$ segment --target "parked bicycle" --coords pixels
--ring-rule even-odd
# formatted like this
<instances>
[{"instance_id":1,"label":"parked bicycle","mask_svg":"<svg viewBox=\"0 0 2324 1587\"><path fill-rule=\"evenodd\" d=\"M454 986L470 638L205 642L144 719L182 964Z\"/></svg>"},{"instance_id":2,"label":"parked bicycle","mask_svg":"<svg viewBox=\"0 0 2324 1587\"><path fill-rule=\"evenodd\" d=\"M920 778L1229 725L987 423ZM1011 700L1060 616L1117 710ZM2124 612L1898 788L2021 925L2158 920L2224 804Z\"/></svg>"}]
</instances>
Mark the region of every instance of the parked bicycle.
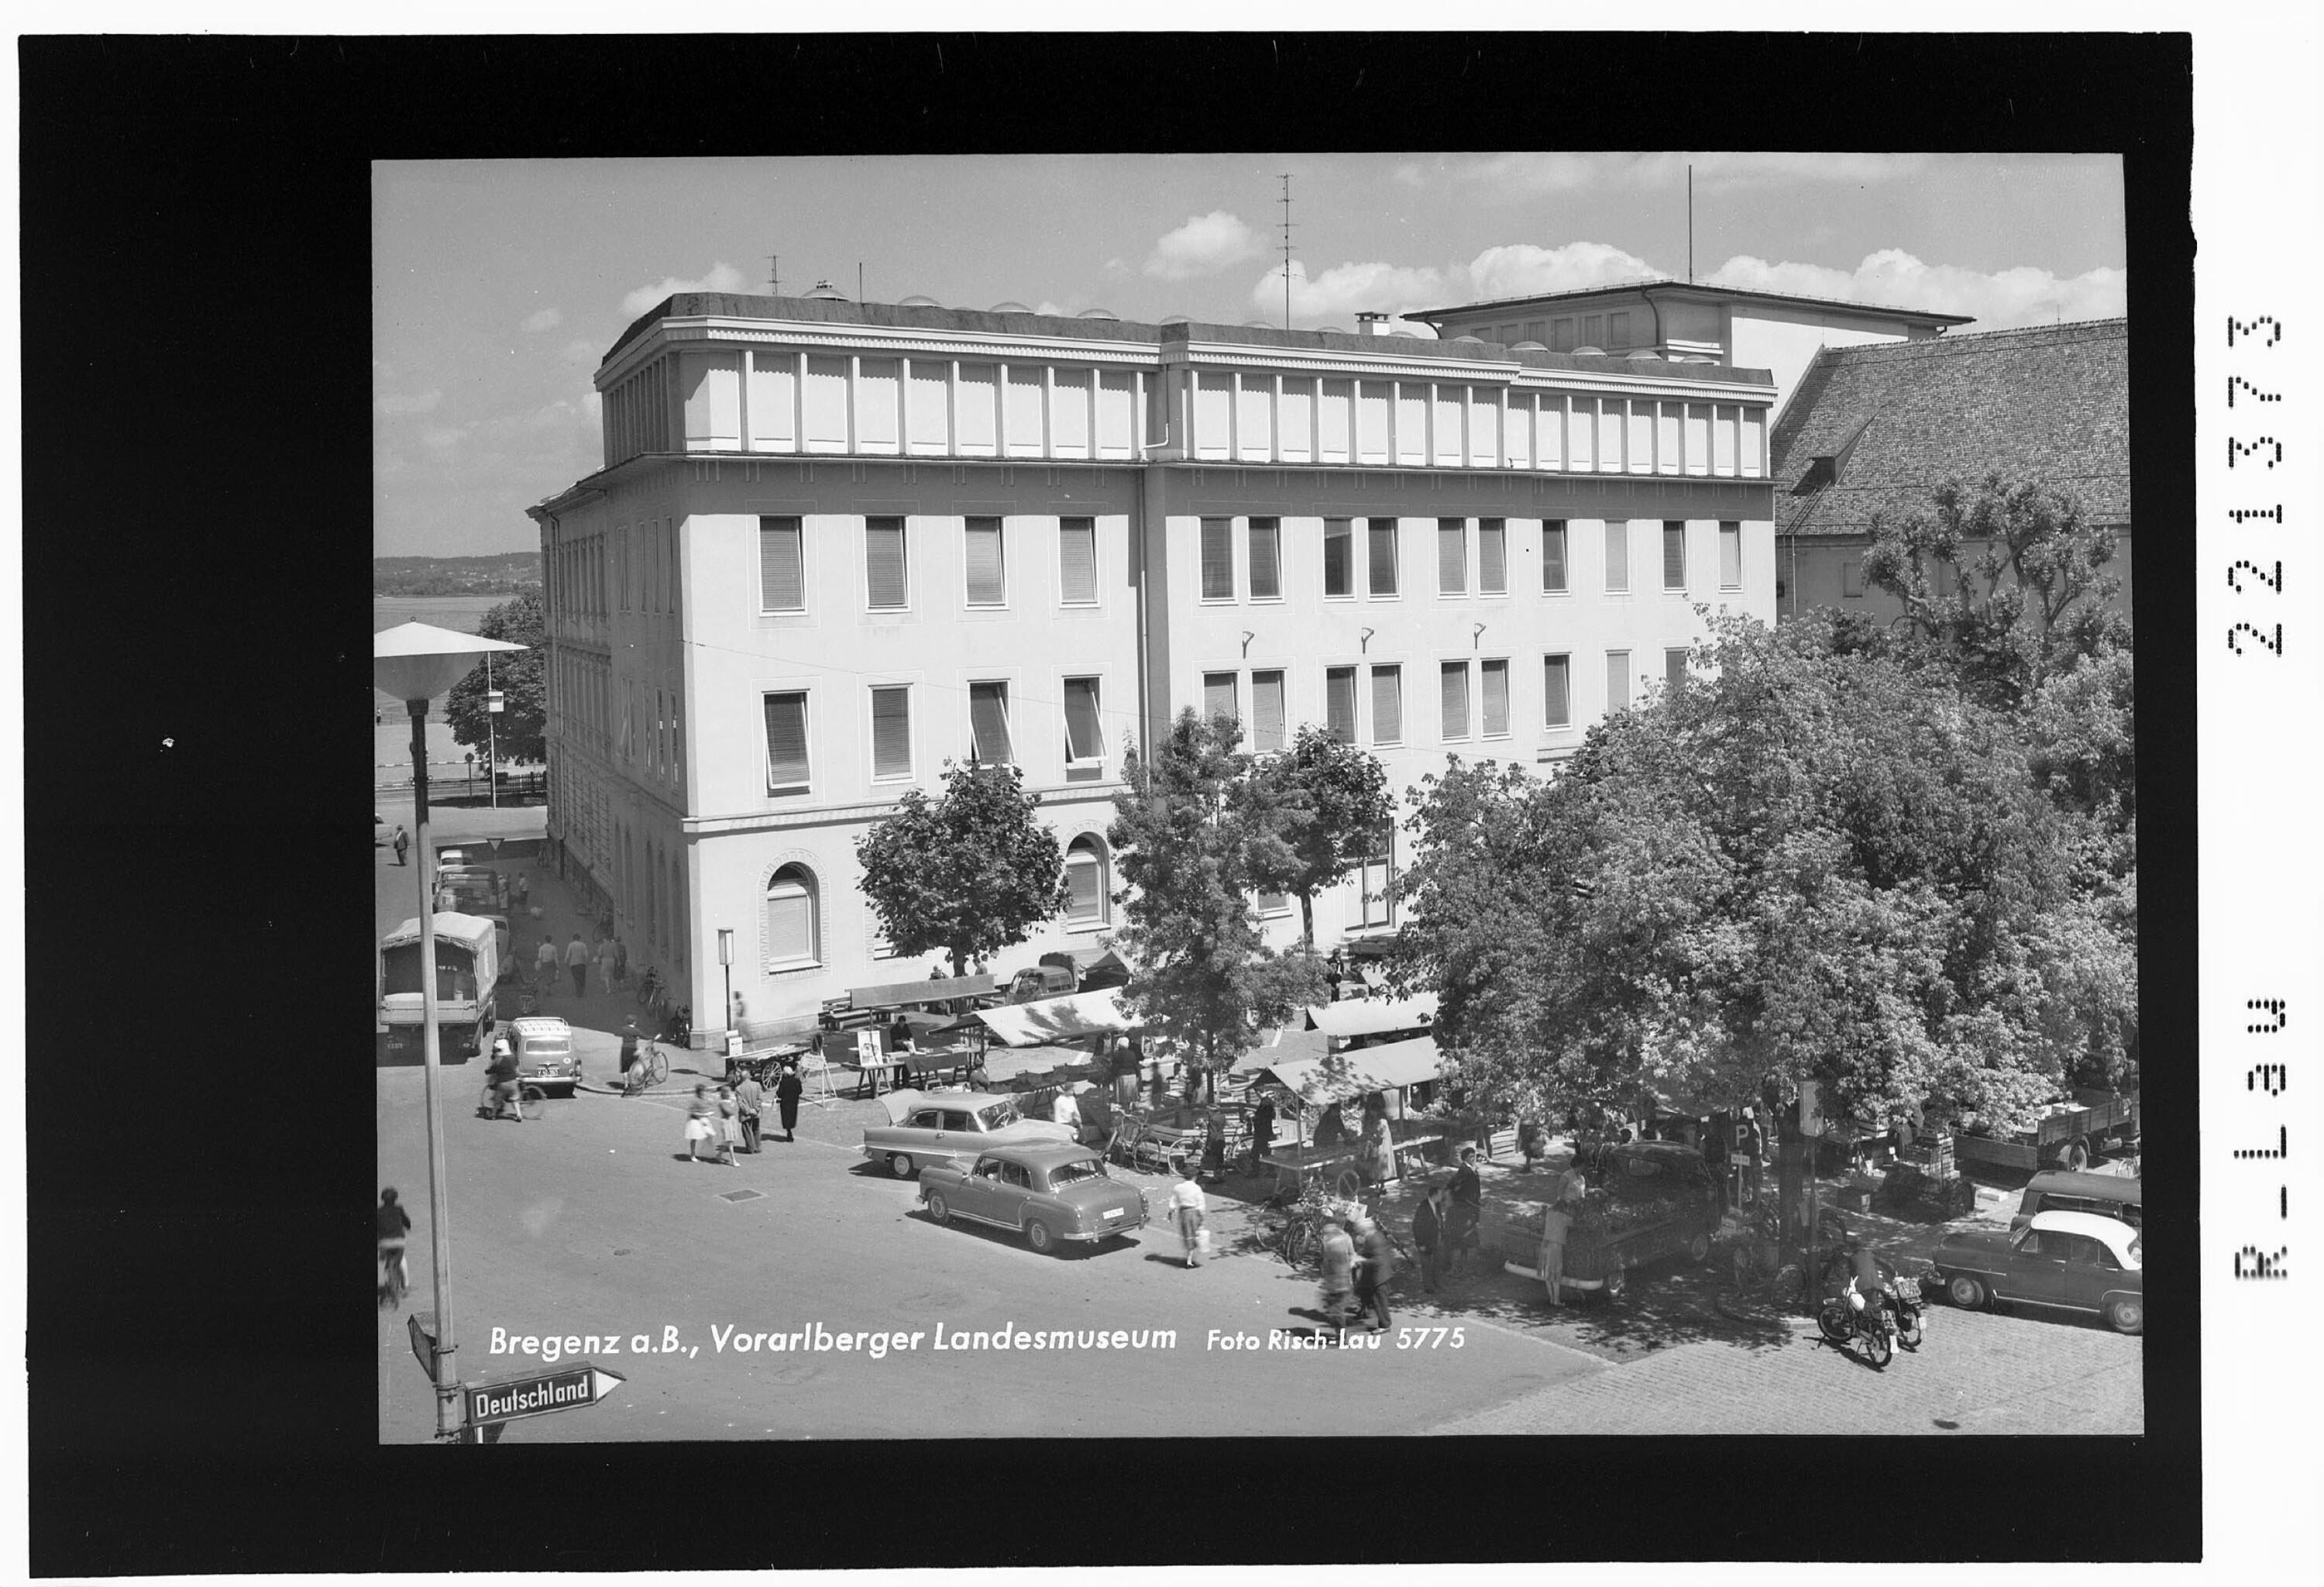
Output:
<instances>
[{"instance_id":1,"label":"parked bicycle","mask_svg":"<svg viewBox=\"0 0 2324 1587\"><path fill-rule=\"evenodd\" d=\"M650 1039L641 1039L634 1060L628 1073L628 1088L633 1091L641 1090L664 1083L668 1078L669 1066L667 1057Z\"/></svg>"}]
</instances>

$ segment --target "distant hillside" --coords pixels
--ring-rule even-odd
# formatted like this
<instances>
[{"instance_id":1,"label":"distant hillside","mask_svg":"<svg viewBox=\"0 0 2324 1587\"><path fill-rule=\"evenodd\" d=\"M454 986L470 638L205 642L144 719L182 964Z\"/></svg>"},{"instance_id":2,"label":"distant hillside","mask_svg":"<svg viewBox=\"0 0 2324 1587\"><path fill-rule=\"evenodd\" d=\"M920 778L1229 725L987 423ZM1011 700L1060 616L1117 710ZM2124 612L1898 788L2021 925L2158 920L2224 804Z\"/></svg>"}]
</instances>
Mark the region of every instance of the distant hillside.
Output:
<instances>
[{"instance_id":1,"label":"distant hillside","mask_svg":"<svg viewBox=\"0 0 2324 1587\"><path fill-rule=\"evenodd\" d=\"M375 557L374 595L416 596L512 595L540 587L540 564L538 551L520 551L484 556L457 557Z\"/></svg>"}]
</instances>

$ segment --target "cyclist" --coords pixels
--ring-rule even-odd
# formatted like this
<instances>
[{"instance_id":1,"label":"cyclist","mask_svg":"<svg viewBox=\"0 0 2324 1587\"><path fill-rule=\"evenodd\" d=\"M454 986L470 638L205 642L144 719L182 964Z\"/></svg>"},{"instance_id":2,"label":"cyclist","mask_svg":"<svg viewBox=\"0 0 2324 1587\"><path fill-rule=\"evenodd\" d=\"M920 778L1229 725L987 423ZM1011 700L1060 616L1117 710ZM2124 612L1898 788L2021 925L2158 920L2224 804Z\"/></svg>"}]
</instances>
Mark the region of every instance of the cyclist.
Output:
<instances>
[{"instance_id":1,"label":"cyclist","mask_svg":"<svg viewBox=\"0 0 2324 1587\"><path fill-rule=\"evenodd\" d=\"M624 1096L630 1094L639 1088L640 1077L636 1066L641 1037L634 1016L627 1020L621 1038L620 1058L621 1074Z\"/></svg>"},{"instance_id":2,"label":"cyclist","mask_svg":"<svg viewBox=\"0 0 2324 1587\"><path fill-rule=\"evenodd\" d=\"M406 1253L407 1237L412 1225L407 1211L399 1204L397 1189L389 1186L383 1190L377 1212L377 1241L381 1274L381 1293L390 1305L400 1308L401 1295L409 1284Z\"/></svg>"}]
</instances>

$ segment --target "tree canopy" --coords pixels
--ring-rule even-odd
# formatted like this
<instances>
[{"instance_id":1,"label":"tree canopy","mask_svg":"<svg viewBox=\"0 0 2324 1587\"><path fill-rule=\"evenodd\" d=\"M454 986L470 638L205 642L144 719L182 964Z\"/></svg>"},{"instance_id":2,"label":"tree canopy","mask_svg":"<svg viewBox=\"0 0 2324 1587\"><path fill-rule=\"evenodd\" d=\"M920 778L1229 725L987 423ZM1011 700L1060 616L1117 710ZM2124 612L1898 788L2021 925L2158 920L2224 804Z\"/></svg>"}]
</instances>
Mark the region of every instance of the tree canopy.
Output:
<instances>
[{"instance_id":1,"label":"tree canopy","mask_svg":"<svg viewBox=\"0 0 2324 1587\"><path fill-rule=\"evenodd\" d=\"M873 825L855 846L864 873L862 887L895 952L908 956L940 951L948 956L954 975L964 974L971 957L986 957L1025 939L1032 928L1066 907L1062 853L1055 835L1038 817L1039 797L1024 789L1022 773L1015 765L946 762L943 798L932 800L918 788L906 792L894 813Z\"/></svg>"},{"instance_id":2,"label":"tree canopy","mask_svg":"<svg viewBox=\"0 0 2324 1587\"><path fill-rule=\"evenodd\" d=\"M1416 813L1402 973L1434 982L1441 998L1436 1029L1469 1084L1514 1107L1555 1112L1596 1103L1634 1110L1647 1089L1736 1102L1757 1096L1762 1076L1822 1081L1837 1109L1877 1121L1932 1108L2014 1114L2077 1071L2118 1072L2136 1039L2132 901L2098 819L2047 793L2026 741L2025 719L1967 694L1946 669L1836 642L1831 625L1811 622L1773 630L1743 618L1718 618L1692 678L1596 725L1560 776L1542 783L1519 770L1461 765L1428 780Z\"/></svg>"},{"instance_id":3,"label":"tree canopy","mask_svg":"<svg viewBox=\"0 0 2324 1587\"><path fill-rule=\"evenodd\" d=\"M1379 850L1379 839L1394 823L1395 807L1382 764L1376 757L1311 724L1302 727L1286 752L1258 760L1240 786L1240 802L1257 839L1251 856L1255 884L1264 890L1294 895L1301 905L1304 946L1314 945L1313 901L1315 894L1337 883Z\"/></svg>"},{"instance_id":4,"label":"tree canopy","mask_svg":"<svg viewBox=\"0 0 2324 1587\"><path fill-rule=\"evenodd\" d=\"M446 715L456 742L477 752L480 758L493 749L503 761L536 763L545 761L546 691L545 612L539 594L533 591L490 608L478 622L479 636L527 645L527 650L493 654L489 670L490 685L503 695L503 711L494 717L487 711L487 667L480 663L448 692Z\"/></svg>"},{"instance_id":5,"label":"tree canopy","mask_svg":"<svg viewBox=\"0 0 2324 1587\"><path fill-rule=\"evenodd\" d=\"M1130 749L1108 836L1126 890L1114 946L1132 969L1124 1001L1158 1038L1203 1068L1223 1069L1251 1045L1262 1029L1286 1022L1295 1010L1323 996L1323 976L1310 952L1277 955L1265 946L1250 895L1260 884L1256 863L1280 864L1283 834L1271 792L1251 785L1251 759L1240 752L1240 727L1230 717L1205 720L1188 708L1148 756Z\"/></svg>"}]
</instances>

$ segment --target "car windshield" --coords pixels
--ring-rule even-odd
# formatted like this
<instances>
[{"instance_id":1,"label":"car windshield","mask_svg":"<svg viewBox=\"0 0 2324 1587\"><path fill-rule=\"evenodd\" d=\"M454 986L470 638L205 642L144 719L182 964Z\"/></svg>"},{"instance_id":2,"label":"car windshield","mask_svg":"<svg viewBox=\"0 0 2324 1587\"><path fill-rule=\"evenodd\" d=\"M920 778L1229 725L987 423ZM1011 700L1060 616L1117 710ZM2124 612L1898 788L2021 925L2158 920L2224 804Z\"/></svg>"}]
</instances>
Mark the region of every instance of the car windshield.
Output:
<instances>
[{"instance_id":1,"label":"car windshield","mask_svg":"<svg viewBox=\"0 0 2324 1587\"><path fill-rule=\"evenodd\" d=\"M988 1104L978 1112L986 1130L996 1130L1020 1121L1020 1117L1013 1103L1004 1100Z\"/></svg>"},{"instance_id":2,"label":"car windshield","mask_svg":"<svg viewBox=\"0 0 2324 1587\"><path fill-rule=\"evenodd\" d=\"M1096 1158L1091 1158L1053 1166L1048 1174L1050 1187L1056 1189L1084 1181L1109 1177L1101 1163Z\"/></svg>"}]
</instances>

